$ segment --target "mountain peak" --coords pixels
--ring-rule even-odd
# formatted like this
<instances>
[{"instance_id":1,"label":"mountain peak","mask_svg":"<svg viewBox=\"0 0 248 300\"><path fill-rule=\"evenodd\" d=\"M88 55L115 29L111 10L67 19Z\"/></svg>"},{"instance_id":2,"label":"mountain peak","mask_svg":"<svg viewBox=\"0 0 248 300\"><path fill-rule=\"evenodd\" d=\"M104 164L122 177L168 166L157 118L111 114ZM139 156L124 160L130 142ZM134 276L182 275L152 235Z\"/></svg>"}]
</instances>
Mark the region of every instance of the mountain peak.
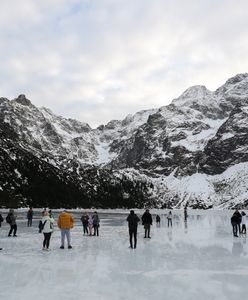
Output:
<instances>
[{"instance_id":1,"label":"mountain peak","mask_svg":"<svg viewBox=\"0 0 248 300\"><path fill-rule=\"evenodd\" d=\"M192 86L185 90L181 96L182 97L186 97L198 94L204 94L210 91L205 87L207 86L201 85L195 85L193 86Z\"/></svg>"},{"instance_id":2,"label":"mountain peak","mask_svg":"<svg viewBox=\"0 0 248 300\"><path fill-rule=\"evenodd\" d=\"M25 95L24 94L20 94L18 97L13 100L14 101L22 105L27 106L31 105L31 101L27 99Z\"/></svg>"},{"instance_id":3,"label":"mountain peak","mask_svg":"<svg viewBox=\"0 0 248 300\"><path fill-rule=\"evenodd\" d=\"M244 79L248 79L248 73L241 73L239 74L238 74L230 78L226 81L225 85L235 84L240 82L244 80Z\"/></svg>"},{"instance_id":4,"label":"mountain peak","mask_svg":"<svg viewBox=\"0 0 248 300\"><path fill-rule=\"evenodd\" d=\"M206 98L212 98L212 94L214 94L204 86L202 85L194 85L196 86L191 86L191 87L184 91L182 95L172 101L173 104L178 105L183 105L187 103L192 103L196 101L198 103L203 101L203 104Z\"/></svg>"}]
</instances>

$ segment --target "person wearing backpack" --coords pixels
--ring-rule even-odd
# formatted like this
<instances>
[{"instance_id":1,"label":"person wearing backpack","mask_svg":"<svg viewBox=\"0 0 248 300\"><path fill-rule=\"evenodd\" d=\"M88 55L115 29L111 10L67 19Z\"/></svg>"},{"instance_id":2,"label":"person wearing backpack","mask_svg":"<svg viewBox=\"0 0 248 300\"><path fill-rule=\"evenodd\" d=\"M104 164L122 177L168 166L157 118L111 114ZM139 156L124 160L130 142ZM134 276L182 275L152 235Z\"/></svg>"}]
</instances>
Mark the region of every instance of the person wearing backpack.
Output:
<instances>
[{"instance_id":1,"label":"person wearing backpack","mask_svg":"<svg viewBox=\"0 0 248 300\"><path fill-rule=\"evenodd\" d=\"M87 213L85 212L81 218L81 223L82 221L84 235L87 234L88 234L88 223L89 217Z\"/></svg>"},{"instance_id":2,"label":"person wearing backpack","mask_svg":"<svg viewBox=\"0 0 248 300\"><path fill-rule=\"evenodd\" d=\"M50 217L48 212L46 211L41 221L42 223L42 231L44 236L43 245L43 250L44 250L48 251L49 249L50 241L53 230L54 219Z\"/></svg>"},{"instance_id":3,"label":"person wearing backpack","mask_svg":"<svg viewBox=\"0 0 248 300\"><path fill-rule=\"evenodd\" d=\"M92 218L93 218L93 225L94 231L93 235L96 236L96 235L99 236L99 226L100 220L98 215L96 211L95 211Z\"/></svg>"},{"instance_id":4,"label":"person wearing backpack","mask_svg":"<svg viewBox=\"0 0 248 300\"><path fill-rule=\"evenodd\" d=\"M10 225L10 230L8 236L10 237L13 231L13 236L16 237L17 237L16 232L17 234L17 227L16 220L17 216L15 215L14 214L14 210L12 209L10 209L8 214L6 218L6 222Z\"/></svg>"}]
</instances>

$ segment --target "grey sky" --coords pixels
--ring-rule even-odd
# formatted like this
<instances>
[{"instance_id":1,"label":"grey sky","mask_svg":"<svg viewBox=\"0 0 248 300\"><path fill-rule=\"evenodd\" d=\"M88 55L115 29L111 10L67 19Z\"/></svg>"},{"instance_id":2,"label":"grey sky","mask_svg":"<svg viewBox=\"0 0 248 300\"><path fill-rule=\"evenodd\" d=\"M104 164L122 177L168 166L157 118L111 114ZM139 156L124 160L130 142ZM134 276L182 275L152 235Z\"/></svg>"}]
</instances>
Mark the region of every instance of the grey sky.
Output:
<instances>
[{"instance_id":1,"label":"grey sky","mask_svg":"<svg viewBox=\"0 0 248 300\"><path fill-rule=\"evenodd\" d=\"M168 104L174 98L178 96L188 87L197 84L203 84L213 91L230 77L248 71L248 1L211 0L95 0L0 0L0 57L1 61L0 76L0 95L11 99L23 92L35 105L49 107L57 114L87 122L93 127L113 119L122 119L128 114L144 109L153 108Z\"/></svg>"}]
</instances>

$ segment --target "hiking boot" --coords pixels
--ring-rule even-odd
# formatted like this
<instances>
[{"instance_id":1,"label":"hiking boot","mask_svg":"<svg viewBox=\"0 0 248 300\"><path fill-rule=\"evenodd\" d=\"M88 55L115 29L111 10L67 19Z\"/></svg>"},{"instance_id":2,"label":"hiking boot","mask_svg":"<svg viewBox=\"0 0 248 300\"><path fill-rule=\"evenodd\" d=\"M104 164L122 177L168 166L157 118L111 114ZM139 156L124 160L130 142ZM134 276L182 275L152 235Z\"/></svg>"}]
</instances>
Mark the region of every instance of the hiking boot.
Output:
<instances>
[{"instance_id":1,"label":"hiking boot","mask_svg":"<svg viewBox=\"0 0 248 300\"><path fill-rule=\"evenodd\" d=\"M68 249L72 249L72 246L70 245L69 244Z\"/></svg>"},{"instance_id":2,"label":"hiking boot","mask_svg":"<svg viewBox=\"0 0 248 300\"><path fill-rule=\"evenodd\" d=\"M60 249L64 249L64 246L60 246Z\"/></svg>"}]
</instances>

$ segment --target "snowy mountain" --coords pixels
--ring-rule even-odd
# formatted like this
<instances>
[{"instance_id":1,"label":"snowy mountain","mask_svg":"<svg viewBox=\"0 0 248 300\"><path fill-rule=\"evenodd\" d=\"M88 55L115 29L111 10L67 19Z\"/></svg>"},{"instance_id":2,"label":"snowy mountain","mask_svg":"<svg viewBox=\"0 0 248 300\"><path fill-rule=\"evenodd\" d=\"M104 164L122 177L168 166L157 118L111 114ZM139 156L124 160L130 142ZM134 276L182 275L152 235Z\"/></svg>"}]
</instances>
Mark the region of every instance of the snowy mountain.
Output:
<instances>
[{"instance_id":1,"label":"snowy mountain","mask_svg":"<svg viewBox=\"0 0 248 300\"><path fill-rule=\"evenodd\" d=\"M54 115L48 108L37 108L23 94L13 100L0 97L0 129L2 133L0 139L1 146L0 153L0 189L7 205L13 195L18 195L17 205L34 202L44 207L42 199L47 198L47 204L51 206L72 206L71 198L62 192L63 202L52 200L51 191L44 197L45 184L39 188L40 197L29 190L46 178L58 178L57 187L72 185L67 191L70 195L70 188L75 190L77 201L73 201L73 206L129 207L133 205L141 207L145 205L162 207L169 206L181 207L188 201L192 207L232 207L238 205L246 205L246 185L248 158L248 132L247 128L248 114L248 74L237 74L214 92L210 91L204 86L192 86L169 105L156 109L141 111L122 120L114 120L93 130L88 124ZM35 183L31 179L36 168L42 170ZM36 162L31 168L28 162L31 160ZM54 183L51 180L48 185L52 187ZM23 167L18 166L25 160ZM88 177L87 172L94 174Z\"/></svg>"}]
</instances>

